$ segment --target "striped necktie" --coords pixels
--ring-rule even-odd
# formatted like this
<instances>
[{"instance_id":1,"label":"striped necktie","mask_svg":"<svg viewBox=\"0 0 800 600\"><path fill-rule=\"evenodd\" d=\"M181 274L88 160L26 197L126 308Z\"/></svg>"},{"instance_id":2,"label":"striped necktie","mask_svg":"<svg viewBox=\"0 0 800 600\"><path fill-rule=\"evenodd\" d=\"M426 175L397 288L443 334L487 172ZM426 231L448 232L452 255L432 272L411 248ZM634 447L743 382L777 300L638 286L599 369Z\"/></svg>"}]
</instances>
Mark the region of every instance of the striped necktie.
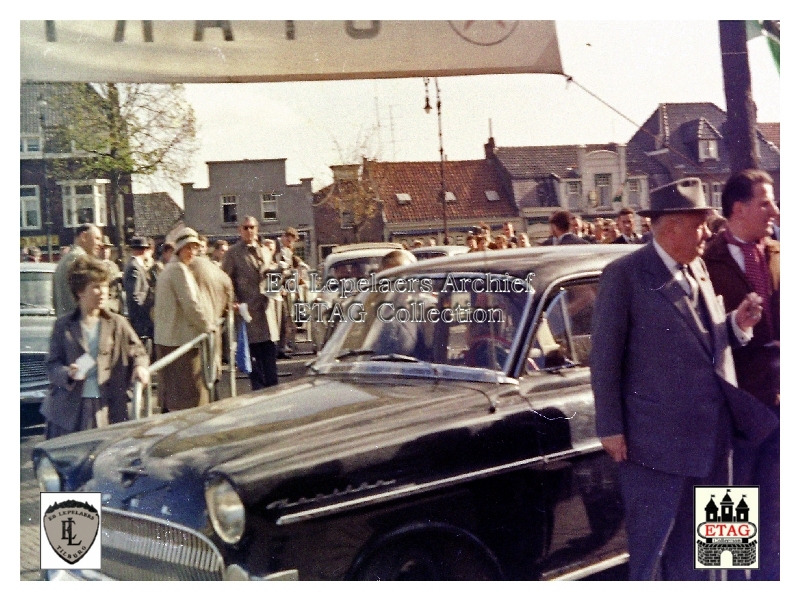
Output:
<instances>
[{"instance_id":1,"label":"striped necktie","mask_svg":"<svg viewBox=\"0 0 800 600\"><path fill-rule=\"evenodd\" d=\"M680 269L690 289L688 295L694 305L696 306L698 301L699 295L699 286L697 282L691 273L689 267L685 264L680 265Z\"/></svg>"},{"instance_id":2,"label":"striped necktie","mask_svg":"<svg viewBox=\"0 0 800 600\"><path fill-rule=\"evenodd\" d=\"M745 267L745 277L752 288L762 299L763 317L771 333L772 330L772 321L770 307L770 301L772 290L770 272L766 260L763 244L759 242L741 242L727 231L726 241L740 248L743 254Z\"/></svg>"}]
</instances>

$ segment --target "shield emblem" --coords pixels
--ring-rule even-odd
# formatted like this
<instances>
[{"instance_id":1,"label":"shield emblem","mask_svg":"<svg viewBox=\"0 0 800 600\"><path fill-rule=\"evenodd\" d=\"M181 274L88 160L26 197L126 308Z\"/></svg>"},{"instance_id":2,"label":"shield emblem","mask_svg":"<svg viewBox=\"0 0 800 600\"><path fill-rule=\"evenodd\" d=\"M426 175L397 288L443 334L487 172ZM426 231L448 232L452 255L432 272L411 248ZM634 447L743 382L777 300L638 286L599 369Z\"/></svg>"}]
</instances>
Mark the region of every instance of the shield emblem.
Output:
<instances>
[{"instance_id":1,"label":"shield emblem","mask_svg":"<svg viewBox=\"0 0 800 600\"><path fill-rule=\"evenodd\" d=\"M66 500L52 505L44 512L43 523L48 542L52 548L63 560L72 565L82 559L92 546L97 536L100 526L100 515L96 508L87 503L74 500Z\"/></svg>"}]
</instances>

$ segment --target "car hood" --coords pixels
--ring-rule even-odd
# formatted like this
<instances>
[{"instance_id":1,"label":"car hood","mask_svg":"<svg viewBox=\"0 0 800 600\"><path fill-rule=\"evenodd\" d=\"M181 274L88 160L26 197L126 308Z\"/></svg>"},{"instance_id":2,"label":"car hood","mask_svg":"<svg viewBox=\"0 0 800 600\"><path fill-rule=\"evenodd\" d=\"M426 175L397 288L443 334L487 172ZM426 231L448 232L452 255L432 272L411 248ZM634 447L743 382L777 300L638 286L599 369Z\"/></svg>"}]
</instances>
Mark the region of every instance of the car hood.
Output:
<instances>
[{"instance_id":1,"label":"car hood","mask_svg":"<svg viewBox=\"0 0 800 600\"><path fill-rule=\"evenodd\" d=\"M233 481L246 503L255 501L299 474L315 473L314 477L344 477L351 472L363 479L370 465L381 464L406 441L419 439L489 414L491 402L478 388L487 385L441 380L411 380L400 383L395 379L311 376L268 392L254 393L120 427L121 435L97 449L92 482L99 491L111 491L123 481L127 497L145 491L139 485L154 488L188 478L197 482L213 472ZM124 482L127 476L135 481Z\"/></svg>"},{"instance_id":2,"label":"car hood","mask_svg":"<svg viewBox=\"0 0 800 600\"><path fill-rule=\"evenodd\" d=\"M20 318L20 350L22 353L37 352L47 352L49 348L49 341L55 320L55 317L22 315Z\"/></svg>"}]
</instances>

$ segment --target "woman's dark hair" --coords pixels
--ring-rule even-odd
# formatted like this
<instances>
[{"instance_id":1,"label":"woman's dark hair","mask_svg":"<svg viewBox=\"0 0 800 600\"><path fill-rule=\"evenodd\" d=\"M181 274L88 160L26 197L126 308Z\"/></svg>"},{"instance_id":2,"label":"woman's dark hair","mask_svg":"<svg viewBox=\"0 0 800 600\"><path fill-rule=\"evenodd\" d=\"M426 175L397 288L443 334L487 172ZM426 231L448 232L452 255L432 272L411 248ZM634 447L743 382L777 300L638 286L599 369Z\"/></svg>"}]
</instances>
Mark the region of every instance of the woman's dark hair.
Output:
<instances>
[{"instance_id":1,"label":"woman's dark hair","mask_svg":"<svg viewBox=\"0 0 800 600\"><path fill-rule=\"evenodd\" d=\"M94 283L108 283L110 280L110 272L104 262L98 259L88 255L81 255L69 266L67 277L70 290L76 302L80 293L84 291L87 286Z\"/></svg>"}]
</instances>

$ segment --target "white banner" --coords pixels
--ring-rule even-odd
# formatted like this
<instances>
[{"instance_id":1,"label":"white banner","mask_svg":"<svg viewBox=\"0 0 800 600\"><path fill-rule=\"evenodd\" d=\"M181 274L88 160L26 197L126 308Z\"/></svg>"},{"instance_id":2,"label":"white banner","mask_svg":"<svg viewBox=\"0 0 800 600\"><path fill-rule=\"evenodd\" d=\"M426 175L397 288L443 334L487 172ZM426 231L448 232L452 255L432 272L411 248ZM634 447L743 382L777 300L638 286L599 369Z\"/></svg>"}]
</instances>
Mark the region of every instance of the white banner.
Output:
<instances>
[{"instance_id":1,"label":"white banner","mask_svg":"<svg viewBox=\"0 0 800 600\"><path fill-rule=\"evenodd\" d=\"M563 73L554 21L107 21L21 21L21 80L26 81L149 82L238 82L360 79L506 73Z\"/></svg>"}]
</instances>

